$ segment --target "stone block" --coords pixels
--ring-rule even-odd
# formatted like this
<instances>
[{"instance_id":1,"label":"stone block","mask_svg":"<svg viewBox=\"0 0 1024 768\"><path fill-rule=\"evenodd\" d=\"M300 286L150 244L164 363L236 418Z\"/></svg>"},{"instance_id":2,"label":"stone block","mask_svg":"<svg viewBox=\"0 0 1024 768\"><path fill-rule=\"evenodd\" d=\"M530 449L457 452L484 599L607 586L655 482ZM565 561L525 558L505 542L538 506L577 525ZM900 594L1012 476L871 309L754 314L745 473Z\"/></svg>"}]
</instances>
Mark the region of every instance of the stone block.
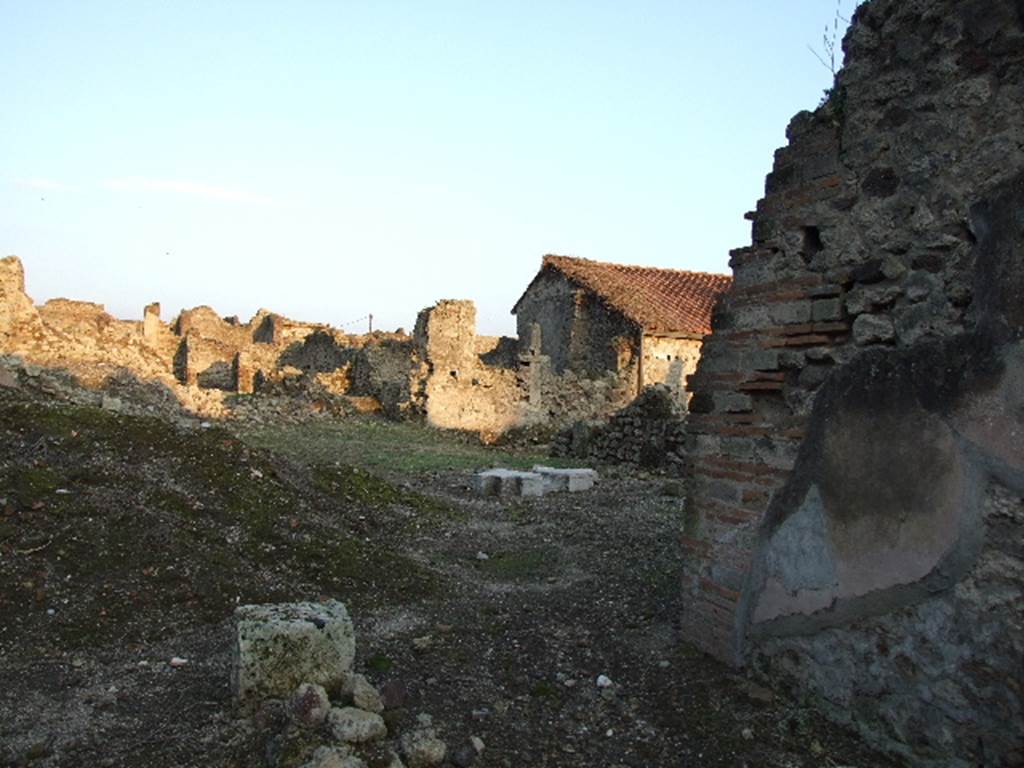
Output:
<instances>
[{"instance_id":1,"label":"stone block","mask_svg":"<svg viewBox=\"0 0 1024 768\"><path fill-rule=\"evenodd\" d=\"M520 496L531 497L542 496L547 490L543 477L537 473L497 468L480 472L476 475L475 484L477 492L486 496Z\"/></svg>"},{"instance_id":2,"label":"stone block","mask_svg":"<svg viewBox=\"0 0 1024 768\"><path fill-rule=\"evenodd\" d=\"M332 708L327 718L328 728L334 738L344 743L362 743L381 739L387 737L387 729L384 719L378 714L369 712L353 707Z\"/></svg>"},{"instance_id":3,"label":"stone block","mask_svg":"<svg viewBox=\"0 0 1024 768\"><path fill-rule=\"evenodd\" d=\"M533 472L541 476L548 491L561 491L576 492L591 489L598 478L598 474L595 470L587 468L571 468L561 469L538 465L533 467Z\"/></svg>"},{"instance_id":4,"label":"stone block","mask_svg":"<svg viewBox=\"0 0 1024 768\"><path fill-rule=\"evenodd\" d=\"M0 388L10 388L8 389L18 388L18 378L16 372L6 368L0 368Z\"/></svg>"},{"instance_id":5,"label":"stone block","mask_svg":"<svg viewBox=\"0 0 1024 768\"><path fill-rule=\"evenodd\" d=\"M237 626L232 675L233 686L237 698L243 701L274 697L287 697L305 682L320 685L329 690L340 688L351 672L355 651L355 638L351 621L344 605L334 600L321 603L306 602L239 606L235 612Z\"/></svg>"},{"instance_id":6,"label":"stone block","mask_svg":"<svg viewBox=\"0 0 1024 768\"><path fill-rule=\"evenodd\" d=\"M853 334L855 342L859 345L865 345L873 343L890 341L895 338L895 331L892 321L887 317L876 315L869 315L865 314L857 317L853 325Z\"/></svg>"},{"instance_id":7,"label":"stone block","mask_svg":"<svg viewBox=\"0 0 1024 768\"><path fill-rule=\"evenodd\" d=\"M812 305L812 320L816 322L821 321L828 321L841 319L842 313L842 303L840 299L836 298L815 300Z\"/></svg>"}]
</instances>

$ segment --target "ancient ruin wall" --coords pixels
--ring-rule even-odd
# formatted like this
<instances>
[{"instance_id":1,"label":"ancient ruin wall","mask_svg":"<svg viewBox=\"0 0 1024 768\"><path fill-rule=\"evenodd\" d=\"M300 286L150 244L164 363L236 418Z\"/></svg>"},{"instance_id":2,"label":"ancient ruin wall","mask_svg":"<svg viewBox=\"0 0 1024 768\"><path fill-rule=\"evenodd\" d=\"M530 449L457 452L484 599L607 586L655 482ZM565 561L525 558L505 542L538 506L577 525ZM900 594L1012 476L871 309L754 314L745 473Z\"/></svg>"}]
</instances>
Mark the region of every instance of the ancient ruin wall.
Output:
<instances>
[{"instance_id":1,"label":"ancient ruin wall","mask_svg":"<svg viewBox=\"0 0 1024 768\"><path fill-rule=\"evenodd\" d=\"M691 640L721 658L786 675L878 744L938 765L993 764L1022 757L1022 598L1024 493L1024 33L1024 6L1012 0L911 2L872 0L859 8L846 41L847 63L826 106L793 119L754 215L752 246L732 252L735 284L719 306L691 388L684 625Z\"/></svg>"},{"instance_id":2,"label":"ancient ruin wall","mask_svg":"<svg viewBox=\"0 0 1024 768\"><path fill-rule=\"evenodd\" d=\"M476 308L471 301L445 300L423 311L418 315L414 337L420 358L423 362L421 394L428 423L437 427L468 430L499 435L522 421L522 401L516 369L487 365L481 360L476 333Z\"/></svg>"},{"instance_id":3,"label":"ancient ruin wall","mask_svg":"<svg viewBox=\"0 0 1024 768\"><path fill-rule=\"evenodd\" d=\"M633 400L636 389L635 367L625 374L609 370L600 376L566 370L559 373L548 356L528 336L525 341L504 337L480 337L475 334L476 310L472 302L446 300L424 310L419 315L414 336L420 364L413 399L430 424L439 427L476 431L488 436L496 436L510 430L536 427L555 428L575 421L607 417Z\"/></svg>"},{"instance_id":4,"label":"ancient ruin wall","mask_svg":"<svg viewBox=\"0 0 1024 768\"><path fill-rule=\"evenodd\" d=\"M639 339L639 328L620 312L609 307L592 292L583 288L559 272L547 270L534 280L520 301L517 311L517 329L521 351L526 351L539 333L541 353L549 359L552 372L559 375L570 371L597 378L610 373L625 377L633 376L634 396L637 392L636 355Z\"/></svg>"},{"instance_id":5,"label":"ancient ruin wall","mask_svg":"<svg viewBox=\"0 0 1024 768\"><path fill-rule=\"evenodd\" d=\"M15 354L32 364L64 369L86 387L105 390L135 381L128 389L147 400L176 401L187 410L213 417L230 413L226 394L262 392L316 405L316 400L352 394L398 415L410 400L410 370L413 363L412 343L404 334L373 333L366 336L349 335L325 325L296 322L262 309L246 324L234 318L223 318L207 306L184 310L168 324L161 320L159 303L146 305L141 321L115 319L98 303L53 298L37 308L25 293L23 266L15 256L0 260L0 353Z\"/></svg>"},{"instance_id":6,"label":"ancient ruin wall","mask_svg":"<svg viewBox=\"0 0 1024 768\"><path fill-rule=\"evenodd\" d=\"M659 384L666 385L680 399L685 399L686 378L694 372L701 356L702 340L696 339L661 336L645 336L643 342L643 386Z\"/></svg>"},{"instance_id":7,"label":"ancient ruin wall","mask_svg":"<svg viewBox=\"0 0 1024 768\"><path fill-rule=\"evenodd\" d=\"M614 464L629 464L650 469L664 469L674 476L679 474L684 463L686 430L685 411L681 406L676 392L664 385L656 384L644 389L638 397L605 421L578 421L558 433L552 441L551 455L558 457L573 457L587 461Z\"/></svg>"},{"instance_id":8,"label":"ancient ruin wall","mask_svg":"<svg viewBox=\"0 0 1024 768\"><path fill-rule=\"evenodd\" d=\"M0 343L6 347L14 344L16 332L28 336L39 334L41 327L37 310L25 292L24 271L20 260L10 255L0 260Z\"/></svg>"}]
</instances>

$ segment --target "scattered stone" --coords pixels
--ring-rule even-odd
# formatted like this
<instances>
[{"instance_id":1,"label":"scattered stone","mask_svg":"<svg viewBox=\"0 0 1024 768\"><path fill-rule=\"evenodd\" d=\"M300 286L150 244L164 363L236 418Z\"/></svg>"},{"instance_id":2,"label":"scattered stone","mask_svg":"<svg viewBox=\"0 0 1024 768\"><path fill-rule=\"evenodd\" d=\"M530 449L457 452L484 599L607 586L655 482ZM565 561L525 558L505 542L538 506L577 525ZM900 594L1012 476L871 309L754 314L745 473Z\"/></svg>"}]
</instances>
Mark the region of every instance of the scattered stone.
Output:
<instances>
[{"instance_id":1,"label":"scattered stone","mask_svg":"<svg viewBox=\"0 0 1024 768\"><path fill-rule=\"evenodd\" d=\"M441 740L437 738L432 729L426 728L406 733L400 740L401 749L409 768L427 768L441 764L445 759L447 752L446 744Z\"/></svg>"},{"instance_id":2,"label":"scattered stone","mask_svg":"<svg viewBox=\"0 0 1024 768\"><path fill-rule=\"evenodd\" d=\"M356 674L353 678L352 695L353 704L357 707L366 711L379 714L384 711L384 704L381 695L373 685L369 683L366 677L360 674Z\"/></svg>"},{"instance_id":3,"label":"scattered stone","mask_svg":"<svg viewBox=\"0 0 1024 768\"><path fill-rule=\"evenodd\" d=\"M329 697L324 687L319 685L308 683L302 683L290 700L290 708L293 718L300 724L306 727L317 727L324 722L331 708Z\"/></svg>"},{"instance_id":4,"label":"scattered stone","mask_svg":"<svg viewBox=\"0 0 1024 768\"><path fill-rule=\"evenodd\" d=\"M417 651L425 651L433 645L433 637L429 635L414 638L412 641L413 648Z\"/></svg>"},{"instance_id":5,"label":"scattered stone","mask_svg":"<svg viewBox=\"0 0 1024 768\"><path fill-rule=\"evenodd\" d=\"M101 402L101 409L115 413L120 413L123 409L123 403L119 398L103 394Z\"/></svg>"},{"instance_id":6,"label":"scattered stone","mask_svg":"<svg viewBox=\"0 0 1024 768\"><path fill-rule=\"evenodd\" d=\"M742 739L749 741L754 739L754 733L752 729L748 727L742 729L741 733Z\"/></svg>"},{"instance_id":7,"label":"scattered stone","mask_svg":"<svg viewBox=\"0 0 1024 768\"><path fill-rule=\"evenodd\" d=\"M612 687L614 684L612 680L605 675L602 674L597 677L596 682L597 687L603 689Z\"/></svg>"},{"instance_id":8,"label":"scattered stone","mask_svg":"<svg viewBox=\"0 0 1024 768\"><path fill-rule=\"evenodd\" d=\"M478 753L472 744L468 743L459 747L453 751L449 758L451 763L459 768L469 768L475 761L478 756Z\"/></svg>"},{"instance_id":9,"label":"scattered stone","mask_svg":"<svg viewBox=\"0 0 1024 768\"><path fill-rule=\"evenodd\" d=\"M482 551L478 551L474 557L479 561L486 561L490 559L489 555L488 555Z\"/></svg>"},{"instance_id":10,"label":"scattered stone","mask_svg":"<svg viewBox=\"0 0 1024 768\"><path fill-rule=\"evenodd\" d=\"M185 666L189 663L187 659L180 657L175 656L170 659L169 664L172 668L180 668Z\"/></svg>"},{"instance_id":11,"label":"scattered stone","mask_svg":"<svg viewBox=\"0 0 1024 768\"><path fill-rule=\"evenodd\" d=\"M473 736L469 739L471 743L478 754L482 754L485 748L485 744L483 740L477 736Z\"/></svg>"},{"instance_id":12,"label":"scattered stone","mask_svg":"<svg viewBox=\"0 0 1024 768\"><path fill-rule=\"evenodd\" d=\"M328 727L335 739L349 743L360 743L384 738L387 734L387 728L380 715L362 710L354 707L331 708L327 717Z\"/></svg>"},{"instance_id":13,"label":"scattered stone","mask_svg":"<svg viewBox=\"0 0 1024 768\"><path fill-rule=\"evenodd\" d=\"M274 696L287 697L305 682L321 685L330 690L339 688L350 673L355 652L355 640L352 624L344 604L334 600L323 603L291 603L240 606L236 611L237 630L232 677L236 694L240 700Z\"/></svg>"},{"instance_id":14,"label":"scattered stone","mask_svg":"<svg viewBox=\"0 0 1024 768\"><path fill-rule=\"evenodd\" d=\"M352 755L346 747L330 746L321 746L313 753L312 758L301 768L366 768L366 763L358 757Z\"/></svg>"},{"instance_id":15,"label":"scattered stone","mask_svg":"<svg viewBox=\"0 0 1024 768\"><path fill-rule=\"evenodd\" d=\"M404 682L396 679L387 682L382 685L379 690L383 705L386 710L395 709L403 707L408 699L408 689Z\"/></svg>"}]
</instances>

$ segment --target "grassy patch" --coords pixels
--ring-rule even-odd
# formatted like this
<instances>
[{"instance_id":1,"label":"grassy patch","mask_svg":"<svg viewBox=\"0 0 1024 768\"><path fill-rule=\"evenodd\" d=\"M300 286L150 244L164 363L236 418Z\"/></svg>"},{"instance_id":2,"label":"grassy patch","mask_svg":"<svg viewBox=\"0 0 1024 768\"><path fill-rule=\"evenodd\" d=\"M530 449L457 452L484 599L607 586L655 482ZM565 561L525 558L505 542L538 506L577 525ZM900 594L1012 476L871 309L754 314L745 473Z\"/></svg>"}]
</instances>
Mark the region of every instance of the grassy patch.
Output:
<instances>
[{"instance_id":1,"label":"grassy patch","mask_svg":"<svg viewBox=\"0 0 1024 768\"><path fill-rule=\"evenodd\" d=\"M347 521L357 513L399 503L439 515L443 505L392 486L361 471L339 468L278 473L279 458L249 447L221 428L183 431L157 419L113 415L96 409L16 401L0 399L0 493L8 501L0 509L0 612L10 627L5 637L32 636L63 651L107 642L137 643L166 634L167 621L223 620L237 603L339 598L354 608L385 599L403 603L436 593L439 577L389 549L348 533Z\"/></svg>"},{"instance_id":2,"label":"grassy patch","mask_svg":"<svg viewBox=\"0 0 1024 768\"><path fill-rule=\"evenodd\" d=\"M528 468L537 463L561 465L567 464L539 453L484 446L473 438L461 433L441 430L410 422L392 422L376 417L356 416L334 422L283 426L239 427L240 435L251 444L281 452L307 462L317 464L339 463L392 473L417 474L450 470L472 470L495 466L515 468Z\"/></svg>"},{"instance_id":3,"label":"grassy patch","mask_svg":"<svg viewBox=\"0 0 1024 768\"><path fill-rule=\"evenodd\" d=\"M557 571L559 554L557 549L549 546L499 553L478 564L481 570L492 577L500 580L515 581L535 579L552 575Z\"/></svg>"},{"instance_id":4,"label":"grassy patch","mask_svg":"<svg viewBox=\"0 0 1024 768\"><path fill-rule=\"evenodd\" d=\"M320 465L313 469L314 483L318 490L337 500L372 507L391 505L400 505L411 509L421 514L448 517L456 517L456 511L449 506L435 499L413 491L402 489L361 468L341 465L328 466Z\"/></svg>"},{"instance_id":5,"label":"grassy patch","mask_svg":"<svg viewBox=\"0 0 1024 768\"><path fill-rule=\"evenodd\" d=\"M393 661L388 657L381 654L376 654L366 660L366 668L372 672L383 673L390 671L393 666Z\"/></svg>"}]
</instances>

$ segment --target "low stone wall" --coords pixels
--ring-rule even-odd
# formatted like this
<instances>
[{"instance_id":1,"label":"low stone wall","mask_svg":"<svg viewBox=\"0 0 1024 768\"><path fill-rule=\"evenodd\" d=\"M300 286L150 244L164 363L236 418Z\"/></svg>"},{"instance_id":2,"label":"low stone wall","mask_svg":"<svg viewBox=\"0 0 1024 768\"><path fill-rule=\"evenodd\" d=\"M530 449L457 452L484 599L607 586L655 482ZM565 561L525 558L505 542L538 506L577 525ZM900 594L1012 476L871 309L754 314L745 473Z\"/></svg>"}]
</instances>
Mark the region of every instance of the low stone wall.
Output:
<instances>
[{"instance_id":1,"label":"low stone wall","mask_svg":"<svg viewBox=\"0 0 1024 768\"><path fill-rule=\"evenodd\" d=\"M684 447L686 428L685 416L672 389L663 385L656 385L645 389L635 401L615 414L607 421L579 421L558 433L552 443L552 456L580 458L585 461L614 464L621 463L650 468L663 468L676 475L681 474L684 458Z\"/></svg>"}]
</instances>

